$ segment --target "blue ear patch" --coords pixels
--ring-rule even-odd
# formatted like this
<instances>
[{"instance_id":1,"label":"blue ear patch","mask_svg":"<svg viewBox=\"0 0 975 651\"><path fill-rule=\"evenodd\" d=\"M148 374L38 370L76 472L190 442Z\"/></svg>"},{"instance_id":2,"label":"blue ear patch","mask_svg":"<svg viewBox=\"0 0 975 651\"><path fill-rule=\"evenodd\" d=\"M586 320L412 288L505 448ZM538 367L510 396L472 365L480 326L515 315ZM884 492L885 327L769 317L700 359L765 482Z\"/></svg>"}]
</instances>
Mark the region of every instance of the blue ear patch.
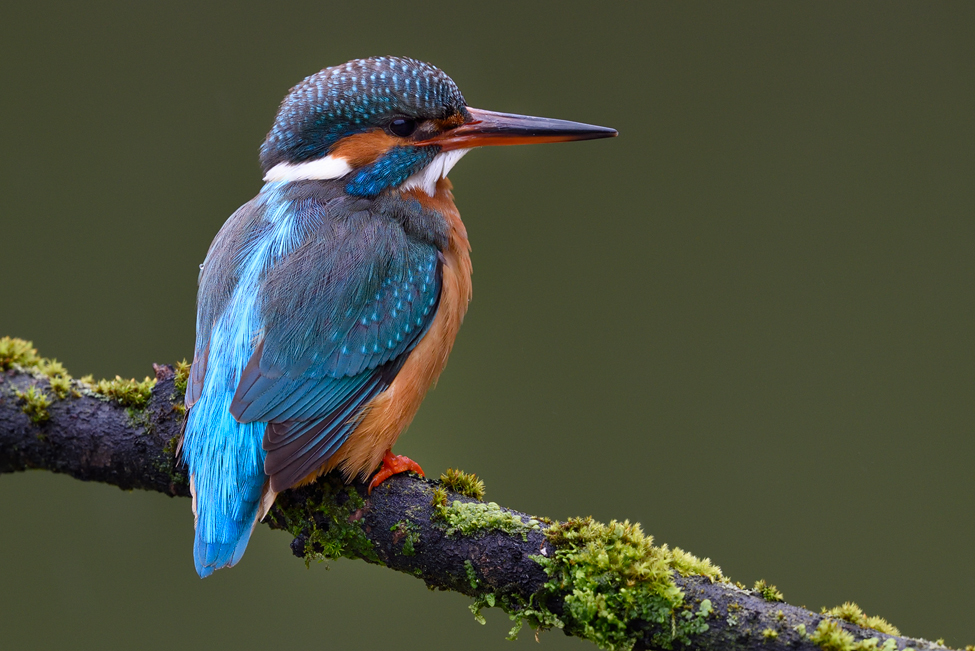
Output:
<instances>
[{"instance_id":1,"label":"blue ear patch","mask_svg":"<svg viewBox=\"0 0 975 651\"><path fill-rule=\"evenodd\" d=\"M380 194L386 188L399 186L415 173L421 170L431 162L440 151L440 147L434 146L419 147L402 146L393 148L375 162L356 171L344 188L347 193L354 196L374 197Z\"/></svg>"}]
</instances>

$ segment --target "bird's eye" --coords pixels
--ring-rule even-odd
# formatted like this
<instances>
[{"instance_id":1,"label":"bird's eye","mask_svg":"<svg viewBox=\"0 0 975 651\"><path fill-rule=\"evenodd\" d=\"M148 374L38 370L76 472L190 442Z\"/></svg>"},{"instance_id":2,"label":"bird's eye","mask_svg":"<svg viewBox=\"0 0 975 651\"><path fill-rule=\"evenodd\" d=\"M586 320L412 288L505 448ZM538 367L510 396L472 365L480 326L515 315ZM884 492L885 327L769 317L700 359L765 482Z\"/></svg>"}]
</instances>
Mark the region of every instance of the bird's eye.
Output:
<instances>
[{"instance_id":1,"label":"bird's eye","mask_svg":"<svg viewBox=\"0 0 975 651\"><path fill-rule=\"evenodd\" d=\"M411 118L396 118L389 123L388 128L389 132L398 137L407 137L413 134L417 127L417 121Z\"/></svg>"}]
</instances>

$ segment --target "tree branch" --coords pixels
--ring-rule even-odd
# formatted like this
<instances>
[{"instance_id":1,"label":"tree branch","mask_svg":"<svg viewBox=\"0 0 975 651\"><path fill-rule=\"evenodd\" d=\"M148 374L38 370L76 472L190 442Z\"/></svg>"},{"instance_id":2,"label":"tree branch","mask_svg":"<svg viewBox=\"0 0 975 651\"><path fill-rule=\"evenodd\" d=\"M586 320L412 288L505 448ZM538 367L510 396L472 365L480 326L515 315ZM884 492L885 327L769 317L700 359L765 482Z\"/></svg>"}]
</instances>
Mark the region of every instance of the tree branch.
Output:
<instances>
[{"instance_id":1,"label":"tree branch","mask_svg":"<svg viewBox=\"0 0 975 651\"><path fill-rule=\"evenodd\" d=\"M358 558L416 576L433 588L458 591L475 598L472 608L478 618L481 607L502 607L519 627L526 622L534 628L558 628L608 649L731 649L855 651L944 648L935 643L883 633L844 620L886 628L879 618L866 619L853 605L831 617L779 602L774 588L748 590L725 579L715 567L679 550L653 546L634 524L613 522L606 526L584 518L557 524L446 490L442 483L403 475L388 480L368 496L362 484L345 485L331 474L310 486L282 493L264 523L293 534L292 553L308 561L340 557ZM83 479L184 497L189 495L185 473L175 456L183 420L182 396L173 367L156 365L156 382L146 405L140 405L138 389L73 381L58 363L32 356L3 355L4 338L0 344L0 474L41 468Z\"/></svg>"}]
</instances>

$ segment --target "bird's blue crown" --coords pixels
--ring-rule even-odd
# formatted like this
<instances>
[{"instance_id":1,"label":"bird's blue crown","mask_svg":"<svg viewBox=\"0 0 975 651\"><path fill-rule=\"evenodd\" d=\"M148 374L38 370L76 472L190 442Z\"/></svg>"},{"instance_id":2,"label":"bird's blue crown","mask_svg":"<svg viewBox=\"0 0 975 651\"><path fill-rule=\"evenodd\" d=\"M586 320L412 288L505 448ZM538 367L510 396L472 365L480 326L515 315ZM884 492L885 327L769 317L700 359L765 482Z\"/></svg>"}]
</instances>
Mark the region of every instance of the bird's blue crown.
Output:
<instances>
[{"instance_id":1,"label":"bird's blue crown","mask_svg":"<svg viewBox=\"0 0 975 651\"><path fill-rule=\"evenodd\" d=\"M429 64L405 57L374 57L355 60L313 74L294 87L282 102L273 126L261 148L261 165L265 172L279 163L300 163L322 157L341 139L370 129L386 127L393 118L403 116L419 120L444 119L458 113L466 113L466 102L454 82L441 70ZM397 167L392 160L387 165Z\"/></svg>"}]
</instances>

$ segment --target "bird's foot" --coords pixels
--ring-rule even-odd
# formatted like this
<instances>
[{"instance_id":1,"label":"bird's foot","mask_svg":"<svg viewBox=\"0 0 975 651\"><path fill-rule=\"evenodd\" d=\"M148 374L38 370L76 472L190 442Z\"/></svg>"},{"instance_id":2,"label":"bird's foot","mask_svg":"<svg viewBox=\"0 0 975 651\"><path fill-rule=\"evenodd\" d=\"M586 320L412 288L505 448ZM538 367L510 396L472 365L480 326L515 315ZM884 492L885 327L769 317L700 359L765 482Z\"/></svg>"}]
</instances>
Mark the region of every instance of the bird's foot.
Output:
<instances>
[{"instance_id":1,"label":"bird's foot","mask_svg":"<svg viewBox=\"0 0 975 651\"><path fill-rule=\"evenodd\" d=\"M366 492L371 493L372 489L393 475L409 471L414 472L425 478L425 474L419 464L405 456L392 454L391 450L387 450L383 456L382 463L379 469L373 477Z\"/></svg>"}]
</instances>

